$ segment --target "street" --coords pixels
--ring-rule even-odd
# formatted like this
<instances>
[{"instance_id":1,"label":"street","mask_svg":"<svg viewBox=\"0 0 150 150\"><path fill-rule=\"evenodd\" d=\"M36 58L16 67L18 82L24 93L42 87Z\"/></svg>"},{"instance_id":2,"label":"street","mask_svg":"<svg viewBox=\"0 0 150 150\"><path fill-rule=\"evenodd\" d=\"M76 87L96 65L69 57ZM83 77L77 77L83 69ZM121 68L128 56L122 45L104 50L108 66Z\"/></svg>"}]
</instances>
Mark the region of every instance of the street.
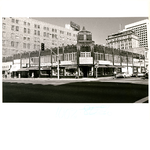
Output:
<instances>
[{"instance_id":1,"label":"street","mask_svg":"<svg viewBox=\"0 0 150 150\"><path fill-rule=\"evenodd\" d=\"M23 102L24 103L133 103L148 96L148 80L144 80L139 78L128 78L124 79L122 78L118 79L114 79L112 77L108 78L100 78L96 79L92 78L76 79L59 79L61 80L55 79L37 79L4 79L3 82L3 103L8 102L12 103L14 102L19 103ZM145 101L146 103L149 101Z\"/></svg>"}]
</instances>

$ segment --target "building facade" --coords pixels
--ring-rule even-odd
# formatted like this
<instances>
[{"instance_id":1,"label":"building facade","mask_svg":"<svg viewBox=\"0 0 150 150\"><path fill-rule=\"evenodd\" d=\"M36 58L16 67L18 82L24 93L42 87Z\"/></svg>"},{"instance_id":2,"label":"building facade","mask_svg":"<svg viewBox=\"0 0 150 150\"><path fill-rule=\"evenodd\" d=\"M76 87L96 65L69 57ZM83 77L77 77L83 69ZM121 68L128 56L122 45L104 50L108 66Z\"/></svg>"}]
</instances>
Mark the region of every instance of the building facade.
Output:
<instances>
[{"instance_id":1,"label":"building facade","mask_svg":"<svg viewBox=\"0 0 150 150\"><path fill-rule=\"evenodd\" d=\"M149 48L150 47L149 43L150 37L149 32L150 34L149 20L147 19L140 21L126 25L125 26L125 30L131 30L135 32L135 33L139 38L139 42L140 46L142 46L146 48Z\"/></svg>"},{"instance_id":2,"label":"building facade","mask_svg":"<svg viewBox=\"0 0 150 150\"><path fill-rule=\"evenodd\" d=\"M39 21L34 19L24 18L14 18L11 17L7 18L2 18L2 55L5 56L10 56L17 53L21 53L33 51L39 51L41 47L41 43L45 43L45 49L48 49L64 45L64 46L71 45L75 45L77 42L77 31L75 31L47 23Z\"/></svg>"},{"instance_id":3,"label":"building facade","mask_svg":"<svg viewBox=\"0 0 150 150\"><path fill-rule=\"evenodd\" d=\"M47 49L43 51L34 51L15 54L11 56L3 57L2 70L3 75L7 75L13 77L57 77L59 69L59 73L60 77L75 77L76 73L77 73L79 77L91 77L110 76L114 75L114 71L117 70L117 72L127 72L131 74L138 72L145 72L145 59L144 55L145 49L143 48L131 48L126 50L122 50L100 45L95 45L92 39L92 32L88 31L83 28L83 30L78 32L77 37L77 45L69 45L55 48Z\"/></svg>"},{"instance_id":4,"label":"building facade","mask_svg":"<svg viewBox=\"0 0 150 150\"><path fill-rule=\"evenodd\" d=\"M139 40L137 35L131 30L127 31L121 31L121 32L109 35L106 40L108 42L106 43L108 47L119 49L124 50L124 49L128 49L132 48L139 47Z\"/></svg>"}]
</instances>

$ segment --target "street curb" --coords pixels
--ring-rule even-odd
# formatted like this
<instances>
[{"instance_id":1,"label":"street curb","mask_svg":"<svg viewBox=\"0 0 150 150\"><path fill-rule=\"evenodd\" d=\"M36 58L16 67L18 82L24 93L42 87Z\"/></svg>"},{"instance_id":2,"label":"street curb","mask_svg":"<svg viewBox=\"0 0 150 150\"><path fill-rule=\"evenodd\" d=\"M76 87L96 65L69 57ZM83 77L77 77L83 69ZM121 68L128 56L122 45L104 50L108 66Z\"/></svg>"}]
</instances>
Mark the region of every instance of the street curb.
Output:
<instances>
[{"instance_id":1,"label":"street curb","mask_svg":"<svg viewBox=\"0 0 150 150\"><path fill-rule=\"evenodd\" d=\"M143 98L135 102L136 103L142 103L148 101L148 97L144 97L146 98Z\"/></svg>"}]
</instances>

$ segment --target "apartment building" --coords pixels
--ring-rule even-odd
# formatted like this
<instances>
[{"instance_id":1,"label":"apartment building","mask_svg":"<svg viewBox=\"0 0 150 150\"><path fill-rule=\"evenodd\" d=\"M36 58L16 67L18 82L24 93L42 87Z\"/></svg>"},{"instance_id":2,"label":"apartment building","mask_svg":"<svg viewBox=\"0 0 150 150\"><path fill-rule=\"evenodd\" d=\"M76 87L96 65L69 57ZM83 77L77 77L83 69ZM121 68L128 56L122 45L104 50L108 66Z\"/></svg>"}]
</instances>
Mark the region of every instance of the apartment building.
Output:
<instances>
[{"instance_id":1,"label":"apartment building","mask_svg":"<svg viewBox=\"0 0 150 150\"><path fill-rule=\"evenodd\" d=\"M78 31L73 31L73 30L58 26L43 22L34 19L26 18L18 18L11 17L7 18L2 18L2 55L5 56L10 56L14 54L26 52L35 51L39 51L41 47L41 43L45 43L45 49L48 49L61 46L74 45L77 43L77 35Z\"/></svg>"}]
</instances>

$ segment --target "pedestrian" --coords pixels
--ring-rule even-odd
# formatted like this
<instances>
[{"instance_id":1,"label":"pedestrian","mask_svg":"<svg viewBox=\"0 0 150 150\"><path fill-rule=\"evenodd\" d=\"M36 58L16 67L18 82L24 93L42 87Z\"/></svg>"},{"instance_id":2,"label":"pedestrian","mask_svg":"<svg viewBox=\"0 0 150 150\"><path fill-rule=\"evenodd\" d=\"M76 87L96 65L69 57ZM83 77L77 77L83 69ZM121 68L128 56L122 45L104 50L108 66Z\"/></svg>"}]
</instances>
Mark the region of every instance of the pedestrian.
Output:
<instances>
[{"instance_id":1,"label":"pedestrian","mask_svg":"<svg viewBox=\"0 0 150 150\"><path fill-rule=\"evenodd\" d=\"M75 79L76 78L77 80L78 76L78 72L76 71Z\"/></svg>"},{"instance_id":2,"label":"pedestrian","mask_svg":"<svg viewBox=\"0 0 150 150\"><path fill-rule=\"evenodd\" d=\"M114 79L116 79L116 76L117 72L115 70L114 72Z\"/></svg>"},{"instance_id":3,"label":"pedestrian","mask_svg":"<svg viewBox=\"0 0 150 150\"><path fill-rule=\"evenodd\" d=\"M32 72L32 78L34 78L34 72Z\"/></svg>"}]
</instances>

